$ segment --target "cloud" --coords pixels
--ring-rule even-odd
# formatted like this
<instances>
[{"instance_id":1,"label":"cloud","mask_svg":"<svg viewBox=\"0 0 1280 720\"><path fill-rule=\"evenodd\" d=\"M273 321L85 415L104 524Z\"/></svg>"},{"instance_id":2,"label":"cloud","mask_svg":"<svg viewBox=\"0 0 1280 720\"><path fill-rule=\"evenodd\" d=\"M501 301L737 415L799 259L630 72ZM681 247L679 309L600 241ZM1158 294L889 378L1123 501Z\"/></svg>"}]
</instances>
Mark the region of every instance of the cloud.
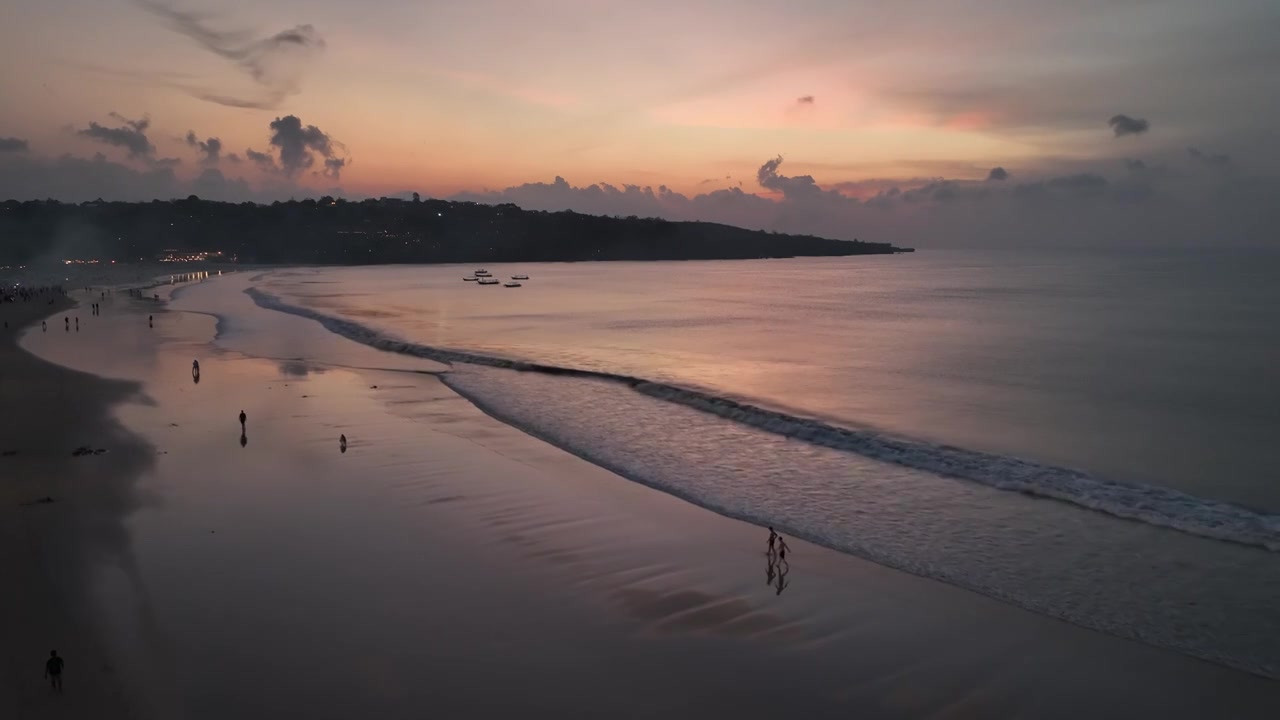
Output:
<instances>
[{"instance_id":1,"label":"cloud","mask_svg":"<svg viewBox=\"0 0 1280 720\"><path fill-rule=\"evenodd\" d=\"M324 176L336 179L339 178L340 172L346 165L348 161L344 158L333 157L325 159L324 164L325 165Z\"/></svg>"},{"instance_id":2,"label":"cloud","mask_svg":"<svg viewBox=\"0 0 1280 720\"><path fill-rule=\"evenodd\" d=\"M1199 164L1210 167L1221 168L1225 168L1232 165L1232 160L1230 156L1225 154L1207 154L1194 147L1189 147L1186 151L1193 162Z\"/></svg>"},{"instance_id":3,"label":"cloud","mask_svg":"<svg viewBox=\"0 0 1280 720\"><path fill-rule=\"evenodd\" d=\"M112 112L110 116L122 122L120 127L107 127L91 121L88 128L78 131L79 135L113 146L125 148L131 158L149 158L155 150L145 133L151 122L145 117L140 120L130 120Z\"/></svg>"},{"instance_id":4,"label":"cloud","mask_svg":"<svg viewBox=\"0 0 1280 720\"><path fill-rule=\"evenodd\" d=\"M1120 137L1128 135L1135 135L1144 133L1149 130L1149 122L1145 119L1135 118L1122 114L1117 114L1110 118L1108 124L1112 129L1115 137Z\"/></svg>"},{"instance_id":5,"label":"cloud","mask_svg":"<svg viewBox=\"0 0 1280 720\"><path fill-rule=\"evenodd\" d=\"M203 141L199 140L194 131L189 131L186 137L186 142L188 146L197 147L206 155L200 160L207 165L217 165L219 161L222 148L221 140L215 137L211 137Z\"/></svg>"},{"instance_id":6,"label":"cloud","mask_svg":"<svg viewBox=\"0 0 1280 720\"><path fill-rule=\"evenodd\" d=\"M195 194L203 198L230 201L260 199L243 179L225 177L215 169L208 169L194 180L186 181L176 175L172 166L150 164L141 170L109 159L100 153L89 159L67 155L51 159L36 157L26 154L0 158L0 198L53 198L65 201L80 202L97 199L128 201L145 201L177 198Z\"/></svg>"},{"instance_id":7,"label":"cloud","mask_svg":"<svg viewBox=\"0 0 1280 720\"><path fill-rule=\"evenodd\" d=\"M325 48L325 42L312 25L302 24L266 37L256 37L252 32L221 30L211 27L204 16L195 12L183 11L156 0L134 0L142 8L161 19L173 30L196 42L200 47L234 64L258 86L257 92L250 96L207 90L188 85L184 88L200 99L232 107L266 109L275 108L286 98L300 92L302 77L313 58Z\"/></svg>"},{"instance_id":8,"label":"cloud","mask_svg":"<svg viewBox=\"0 0 1280 720\"><path fill-rule=\"evenodd\" d=\"M778 170L783 161L782 155L763 163L757 172L757 181L761 187L780 193L788 200L794 201L819 199L825 197L831 197L853 202L853 200L834 190L823 190L811 175L803 175L790 177L779 174Z\"/></svg>"},{"instance_id":9,"label":"cloud","mask_svg":"<svg viewBox=\"0 0 1280 720\"><path fill-rule=\"evenodd\" d=\"M0 152L7 153L20 153L28 151L29 145L28 140L11 137L8 138L0 137Z\"/></svg>"},{"instance_id":10,"label":"cloud","mask_svg":"<svg viewBox=\"0 0 1280 720\"><path fill-rule=\"evenodd\" d=\"M1091 173L1079 173L1071 175L1051 178L1046 183L1048 187L1063 190L1089 192L1099 190L1106 187L1109 181L1104 177Z\"/></svg>"},{"instance_id":11,"label":"cloud","mask_svg":"<svg viewBox=\"0 0 1280 720\"><path fill-rule=\"evenodd\" d=\"M275 119L270 123L271 135L270 144L279 149L279 167L287 177L294 177L299 173L312 167L317 154L324 158L324 175L337 178L347 161L345 157L340 157L335 150L336 143L325 133L313 125L304 126L299 118L291 115Z\"/></svg>"},{"instance_id":12,"label":"cloud","mask_svg":"<svg viewBox=\"0 0 1280 720\"><path fill-rule=\"evenodd\" d=\"M278 168L273 157L269 154L255 151L251 149L246 149L245 156L248 160L256 165L262 170L270 172L276 172Z\"/></svg>"},{"instance_id":13,"label":"cloud","mask_svg":"<svg viewBox=\"0 0 1280 720\"><path fill-rule=\"evenodd\" d=\"M797 98L797 104L804 105L814 105L816 100L814 95L805 95Z\"/></svg>"},{"instance_id":14,"label":"cloud","mask_svg":"<svg viewBox=\"0 0 1280 720\"><path fill-rule=\"evenodd\" d=\"M991 169L986 177L987 181L1002 181L1006 180L1010 177L1010 173L1005 168L997 166Z\"/></svg>"}]
</instances>

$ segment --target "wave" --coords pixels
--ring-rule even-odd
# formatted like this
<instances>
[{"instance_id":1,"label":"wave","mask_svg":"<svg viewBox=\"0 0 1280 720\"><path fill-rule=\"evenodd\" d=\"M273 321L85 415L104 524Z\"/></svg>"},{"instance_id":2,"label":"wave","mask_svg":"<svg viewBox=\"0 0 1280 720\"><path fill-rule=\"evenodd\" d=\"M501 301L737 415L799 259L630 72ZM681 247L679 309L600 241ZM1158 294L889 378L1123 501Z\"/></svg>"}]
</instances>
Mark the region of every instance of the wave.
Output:
<instances>
[{"instance_id":1,"label":"wave","mask_svg":"<svg viewBox=\"0 0 1280 720\"><path fill-rule=\"evenodd\" d=\"M1280 552L1280 515L1261 513L1229 503L1194 496L1172 489L1113 481L1076 470L1051 466L1016 458L904 438L872 431L850 429L765 408L702 391L626 375L561 367L413 343L351 321L290 304L255 287L245 291L259 307L316 320L330 331L377 349L449 363L460 363L620 383L653 398L690 407L738 423L784 437L946 477L970 481L998 489L1059 501L1117 517L1198 536Z\"/></svg>"}]
</instances>

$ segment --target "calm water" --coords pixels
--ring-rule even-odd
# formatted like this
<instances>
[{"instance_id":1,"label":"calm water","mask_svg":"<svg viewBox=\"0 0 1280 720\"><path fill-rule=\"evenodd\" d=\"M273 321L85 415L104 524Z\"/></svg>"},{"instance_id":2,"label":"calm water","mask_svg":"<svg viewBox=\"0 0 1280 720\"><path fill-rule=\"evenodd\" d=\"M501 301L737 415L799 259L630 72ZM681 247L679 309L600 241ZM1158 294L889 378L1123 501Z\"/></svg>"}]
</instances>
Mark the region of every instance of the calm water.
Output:
<instances>
[{"instance_id":1,"label":"calm water","mask_svg":"<svg viewBox=\"0 0 1280 720\"><path fill-rule=\"evenodd\" d=\"M482 287L460 280L472 267L336 268L282 270L221 279L181 293L176 307L219 314L221 343L252 354L353 364L326 344L283 338L262 318L285 312L320 320L328 330L386 351L387 367L420 357L454 361L445 382L496 416L631 478L730 516L773 525L831 547L1094 628L1276 676L1280 665L1280 459L1267 446L1280 428L1280 391L1269 363L1280 356L1280 254L1046 254L922 253L898 257L710 263L626 263L489 267L499 277L523 272L533 277L520 288ZM258 305L230 302L247 290Z\"/></svg>"}]
</instances>

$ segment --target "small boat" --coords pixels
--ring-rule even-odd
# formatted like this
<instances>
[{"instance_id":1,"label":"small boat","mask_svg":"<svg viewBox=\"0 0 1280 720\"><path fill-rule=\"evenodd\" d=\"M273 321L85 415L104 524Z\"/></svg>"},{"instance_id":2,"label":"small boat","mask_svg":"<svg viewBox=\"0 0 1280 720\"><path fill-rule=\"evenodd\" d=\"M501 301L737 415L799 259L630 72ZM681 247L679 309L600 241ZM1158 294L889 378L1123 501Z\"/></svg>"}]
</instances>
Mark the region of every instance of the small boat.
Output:
<instances>
[{"instance_id":1,"label":"small boat","mask_svg":"<svg viewBox=\"0 0 1280 720\"><path fill-rule=\"evenodd\" d=\"M504 287L512 288L515 287L521 287L522 285L521 283L512 281L510 282L504 283Z\"/></svg>"},{"instance_id":2,"label":"small boat","mask_svg":"<svg viewBox=\"0 0 1280 720\"><path fill-rule=\"evenodd\" d=\"M478 279L477 277L464 277L463 280L466 281L476 282Z\"/></svg>"},{"instance_id":3,"label":"small boat","mask_svg":"<svg viewBox=\"0 0 1280 720\"><path fill-rule=\"evenodd\" d=\"M475 276L480 277L488 276L491 274L487 270L481 269L477 269L474 273Z\"/></svg>"},{"instance_id":4,"label":"small boat","mask_svg":"<svg viewBox=\"0 0 1280 720\"><path fill-rule=\"evenodd\" d=\"M479 285L496 285L500 283L497 279L486 277L482 277L477 280Z\"/></svg>"},{"instance_id":5,"label":"small boat","mask_svg":"<svg viewBox=\"0 0 1280 720\"><path fill-rule=\"evenodd\" d=\"M512 275L511 278L513 280L525 280L529 279L529 276L521 274L519 275Z\"/></svg>"}]
</instances>

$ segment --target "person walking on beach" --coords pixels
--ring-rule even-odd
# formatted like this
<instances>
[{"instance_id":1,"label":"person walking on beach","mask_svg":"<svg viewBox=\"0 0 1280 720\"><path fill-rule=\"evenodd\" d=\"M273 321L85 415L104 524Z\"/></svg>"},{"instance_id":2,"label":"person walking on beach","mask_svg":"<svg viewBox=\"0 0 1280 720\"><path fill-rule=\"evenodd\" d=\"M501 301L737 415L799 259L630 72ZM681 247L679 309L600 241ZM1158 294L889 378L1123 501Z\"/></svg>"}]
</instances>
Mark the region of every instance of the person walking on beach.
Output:
<instances>
[{"instance_id":1,"label":"person walking on beach","mask_svg":"<svg viewBox=\"0 0 1280 720\"><path fill-rule=\"evenodd\" d=\"M768 553L773 554L775 547L775 543L778 537L778 536L773 527L769 525L768 549Z\"/></svg>"},{"instance_id":2,"label":"person walking on beach","mask_svg":"<svg viewBox=\"0 0 1280 720\"><path fill-rule=\"evenodd\" d=\"M45 677L49 678L52 690L60 695L62 691L62 680L61 676L64 662L62 658L58 656L56 650L52 650L49 658L46 662L45 669Z\"/></svg>"},{"instance_id":3,"label":"person walking on beach","mask_svg":"<svg viewBox=\"0 0 1280 720\"><path fill-rule=\"evenodd\" d=\"M247 417L245 412L242 410L239 415L239 420L242 426L242 431L246 424Z\"/></svg>"},{"instance_id":4,"label":"person walking on beach","mask_svg":"<svg viewBox=\"0 0 1280 720\"><path fill-rule=\"evenodd\" d=\"M779 535L777 539L779 550L779 562L786 562L786 555L788 547L783 537Z\"/></svg>"}]
</instances>

